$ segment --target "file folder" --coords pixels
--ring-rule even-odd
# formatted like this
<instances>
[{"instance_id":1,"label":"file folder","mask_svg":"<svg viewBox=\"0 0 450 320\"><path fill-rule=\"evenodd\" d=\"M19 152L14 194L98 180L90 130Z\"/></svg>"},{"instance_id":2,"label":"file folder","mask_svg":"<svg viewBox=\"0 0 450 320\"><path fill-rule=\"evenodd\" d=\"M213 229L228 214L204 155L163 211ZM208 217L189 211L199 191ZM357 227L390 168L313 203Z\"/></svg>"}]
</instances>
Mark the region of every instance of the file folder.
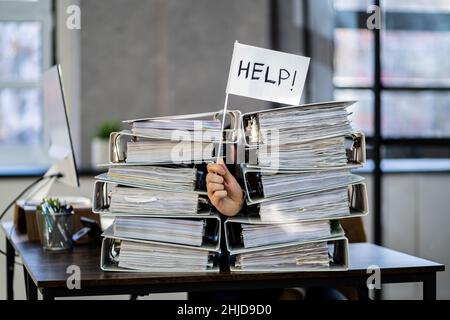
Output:
<instances>
[{"instance_id":1,"label":"file folder","mask_svg":"<svg viewBox=\"0 0 450 320\"><path fill-rule=\"evenodd\" d=\"M286 153L292 145L292 150L301 150L303 146L311 148L310 147L311 142L300 142L295 144L280 146L262 151L259 147L252 146L246 148L246 165L248 168L259 169L268 171L272 170L293 171L314 171L340 169L355 169L363 166L366 162L366 145L364 132L354 132L344 137L346 164L341 164L331 163L327 161L324 163L316 163L311 166L288 166L283 164L282 161L276 158L282 151L278 149L283 147ZM263 153L266 161L271 160L272 152L274 159L273 163L262 163L261 158ZM327 154L321 154L316 158L323 161L323 157ZM295 159L295 155L293 156L289 156L290 160ZM314 157L309 157L309 160L314 161ZM319 140L312 143L316 143L319 141L327 141L325 140Z\"/></svg>"},{"instance_id":2,"label":"file folder","mask_svg":"<svg viewBox=\"0 0 450 320\"><path fill-rule=\"evenodd\" d=\"M338 237L333 239L319 240L305 242L301 244L275 245L266 248L262 250L258 249L253 249L238 253L231 253L229 257L230 265L230 271L235 272L301 272L340 271L344 271L348 270L349 261L348 258L348 240L344 237ZM291 267L287 268L271 267L254 267L242 268L238 262L239 257L244 256L249 253L257 256L261 258L264 255L269 255L276 250L292 250L297 248L301 248L306 244L325 244L327 245L331 259L328 267L317 267L313 268L309 267Z\"/></svg>"},{"instance_id":3,"label":"file folder","mask_svg":"<svg viewBox=\"0 0 450 320\"><path fill-rule=\"evenodd\" d=\"M231 217L226 220L224 224L225 241L227 249L230 254L236 254L249 251L268 249L280 246L287 246L297 244L307 243L311 241L320 240L332 239L344 237L345 233L343 229L336 219L334 223L329 224L331 231L329 236L316 238L308 240L300 240L283 242L275 244L263 245L249 248L245 248L241 232L243 224L264 225L274 225L282 227L287 222L267 223L257 221L244 217Z\"/></svg>"},{"instance_id":4,"label":"file folder","mask_svg":"<svg viewBox=\"0 0 450 320\"><path fill-rule=\"evenodd\" d=\"M307 110L311 110L311 112L317 112L324 109L331 110L341 108L347 108L357 101L334 101L327 102L307 104L296 106L290 106L279 108L275 108L241 114L241 122L242 136L245 137L245 147L257 147L264 142L260 140L265 134L264 130L260 125L260 117L270 117L275 120L279 117L281 111L289 114L279 122L281 123L272 127L279 127L281 131L286 130L290 130L303 127L301 122L303 115L298 113ZM332 123L328 126L325 125L325 128L330 128L330 130L319 130L313 136L310 130L305 130L307 138L295 139L294 143L298 141L302 143L321 139L347 135L351 133L351 128L348 120L342 122L346 123ZM325 113L324 118L330 122L330 119L337 119L332 115L327 116ZM292 121L290 125L284 119ZM288 143L284 140L279 143Z\"/></svg>"},{"instance_id":5,"label":"file folder","mask_svg":"<svg viewBox=\"0 0 450 320\"><path fill-rule=\"evenodd\" d=\"M304 188L304 191L294 191L272 196L264 195L264 184L262 181L262 175L270 175L274 177L285 175L299 175L297 179L292 179L293 182L298 180L298 185L301 185L302 181L301 175L313 174L317 172L304 171L282 170L275 171L258 169L256 168L250 168L246 166L241 166L244 186L246 194L246 201L248 205L275 199L279 199L289 197L295 195L307 194L334 189L340 187L356 184L365 181L363 177L353 174L348 171L348 174L342 176L340 180L336 181L331 178L327 180L327 184L323 183L318 188ZM322 173L331 172L334 170L325 170L316 173ZM335 170L338 171L346 171L344 170Z\"/></svg>"},{"instance_id":6,"label":"file folder","mask_svg":"<svg viewBox=\"0 0 450 320\"><path fill-rule=\"evenodd\" d=\"M183 244L174 242L160 241L136 238L132 237L116 236L114 232L114 225L109 226L103 233L102 236L106 238L111 238L123 240L130 240L148 243L163 243L172 246L179 246L185 248L195 248L199 250L214 251L220 251L220 243L222 234L221 229L221 223L220 218L217 213L212 215L204 217L200 217L193 215L189 215L181 217L180 216L172 215L147 216L142 218L148 219L161 218L170 218L176 220L189 220L204 221L204 238L201 246L192 246L187 244Z\"/></svg>"},{"instance_id":7,"label":"file folder","mask_svg":"<svg viewBox=\"0 0 450 320\"><path fill-rule=\"evenodd\" d=\"M215 147L213 142L208 142L204 143L196 141L182 141L160 140L155 139L155 138L142 135L136 135L129 131L122 131L120 132L114 132L110 134L109 145L109 164L103 164L100 166L127 165L131 166L144 165L161 165L178 163L179 164L199 164L203 162L214 161L214 153ZM146 143L154 146L159 143L164 143L167 145L166 152L178 146L187 150L192 152L196 149L202 154L196 154L199 158L193 158L191 154L179 159L173 159L167 154L166 160L146 161L136 161L130 162L128 155L128 146L132 143Z\"/></svg>"},{"instance_id":8,"label":"file folder","mask_svg":"<svg viewBox=\"0 0 450 320\"><path fill-rule=\"evenodd\" d=\"M258 202L249 204L245 213L245 215L236 216L228 219L230 220L245 221L252 223L272 223L283 222L306 221L315 221L325 219L342 219L360 217L367 215L369 210L368 205L368 201L367 188L365 182L360 182L347 186L339 187L347 189L348 198L347 202L348 208L348 214L341 214L333 212L332 214L323 214L312 217L313 213L309 214L307 209L299 208L299 214L294 216L296 218L286 218L293 215L279 213L277 219L268 219L262 220L260 214L260 207L263 202L267 203L270 201L275 204L280 200L293 200L298 199L299 195L292 195L288 197L273 199L262 199ZM323 190L318 192L300 195L305 197L317 195L323 195ZM338 189L327 190L331 192ZM316 211L320 211L319 207Z\"/></svg>"},{"instance_id":9,"label":"file folder","mask_svg":"<svg viewBox=\"0 0 450 320\"><path fill-rule=\"evenodd\" d=\"M168 120L166 121L175 120L220 120L224 111L221 110L214 112L199 113L179 115L169 116L154 117L134 119L122 121L129 125L133 125L133 123L139 122L159 120ZM225 129L225 136L224 143L233 143L237 141L240 132L241 118L241 112L238 110L229 110L226 112L225 127L228 129Z\"/></svg>"},{"instance_id":10,"label":"file folder","mask_svg":"<svg viewBox=\"0 0 450 320\"><path fill-rule=\"evenodd\" d=\"M154 176L152 181L147 182L137 181L123 179L110 177L107 173L103 173L96 176L95 177L96 180L121 185L139 188L146 188L156 190L178 192L191 192L205 195L207 194L206 187L206 179L207 171L206 166L198 165L193 166L197 170L196 179L192 188L192 190L188 190L179 186L175 184L167 184L166 181L160 181ZM131 168L131 166L124 166L118 165L113 168ZM162 169L163 171L165 167L157 167ZM150 166L154 168L156 166Z\"/></svg>"},{"instance_id":11,"label":"file folder","mask_svg":"<svg viewBox=\"0 0 450 320\"><path fill-rule=\"evenodd\" d=\"M143 241L123 239L116 239L105 236L102 241L100 263L100 267L103 271L116 272L140 272L163 273L174 273L172 272L181 273L204 272L219 272L219 264L220 252L216 251L209 251L202 248L191 248L193 247L186 248L181 246L169 244L163 244L156 242ZM167 248L167 250L174 249L183 251L183 249L187 250L190 252L195 251L202 252L206 252L209 257L210 265L201 270L195 269L189 269L183 268L172 270L166 267L152 268L151 271L139 269L138 270L120 267L117 258L120 254L120 250L115 248L119 248L123 241L127 241L131 243L154 245L158 247Z\"/></svg>"},{"instance_id":12,"label":"file folder","mask_svg":"<svg viewBox=\"0 0 450 320\"><path fill-rule=\"evenodd\" d=\"M94 185L92 203L92 212L100 214L107 216L144 216L148 215L159 216L158 214L146 214L142 213L138 214L132 214L128 212L112 212L110 208L111 202L111 191L116 187L120 185L107 181L98 180L94 182ZM201 194L197 194L198 198L198 210L196 215L206 216L211 214L211 206L208 199L206 195ZM185 213L170 212L170 210L166 216L174 216L179 217L188 215ZM149 188L139 187L142 189L153 190ZM173 197L176 197L176 194L173 194ZM196 194L194 193L185 193L188 194ZM158 199L154 200L158 202Z\"/></svg>"}]
</instances>

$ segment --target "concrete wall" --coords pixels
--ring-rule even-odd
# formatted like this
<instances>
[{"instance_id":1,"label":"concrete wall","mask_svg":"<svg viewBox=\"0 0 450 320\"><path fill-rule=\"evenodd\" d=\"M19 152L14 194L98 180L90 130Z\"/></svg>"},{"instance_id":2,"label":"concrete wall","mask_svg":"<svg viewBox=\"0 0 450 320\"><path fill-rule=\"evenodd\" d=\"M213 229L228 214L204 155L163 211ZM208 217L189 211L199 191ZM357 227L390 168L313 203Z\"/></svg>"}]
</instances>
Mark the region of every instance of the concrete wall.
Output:
<instances>
[{"instance_id":1,"label":"concrete wall","mask_svg":"<svg viewBox=\"0 0 450 320\"><path fill-rule=\"evenodd\" d=\"M148 1L134 0L99 0L93 1L81 0L81 115L82 167L88 166L90 157L90 142L99 124L105 120L120 120L138 117L179 114L220 110L223 106L228 71L234 41L265 47L269 47L269 0L230 0L226 1L214 0L152 0ZM228 106L246 110L261 109L265 104L260 102L244 99L232 98Z\"/></svg>"}]
</instances>

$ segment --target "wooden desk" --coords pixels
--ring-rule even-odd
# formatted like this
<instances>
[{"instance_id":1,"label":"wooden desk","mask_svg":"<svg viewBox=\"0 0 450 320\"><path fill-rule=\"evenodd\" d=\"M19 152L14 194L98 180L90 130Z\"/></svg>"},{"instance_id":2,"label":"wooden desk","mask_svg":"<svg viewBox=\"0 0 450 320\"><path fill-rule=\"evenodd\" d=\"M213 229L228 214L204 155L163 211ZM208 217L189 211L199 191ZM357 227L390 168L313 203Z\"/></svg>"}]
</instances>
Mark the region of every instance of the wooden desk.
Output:
<instances>
[{"instance_id":1,"label":"wooden desk","mask_svg":"<svg viewBox=\"0 0 450 320\"><path fill-rule=\"evenodd\" d=\"M44 299L54 299L55 297L128 294L133 295L144 295L152 293L211 291L278 288L320 286L332 287L339 286L353 286L365 289L368 275L366 269L373 264L381 268L381 283L423 282L423 299L436 299L436 273L445 269L444 265L367 243L349 244L350 266L348 271L330 272L262 273L232 273L224 271L217 274L202 273L170 274L126 273L102 272L99 266L100 254L99 246L78 246L72 252L56 253L44 251L39 244L27 242L25 236L16 233L11 222L1 224L7 240L7 298L13 300L13 289L14 257L16 252L22 257L28 299L32 300L37 299L37 290L41 291ZM78 265L81 270L81 289L68 290L66 283L68 276L66 270L69 265Z\"/></svg>"}]
</instances>

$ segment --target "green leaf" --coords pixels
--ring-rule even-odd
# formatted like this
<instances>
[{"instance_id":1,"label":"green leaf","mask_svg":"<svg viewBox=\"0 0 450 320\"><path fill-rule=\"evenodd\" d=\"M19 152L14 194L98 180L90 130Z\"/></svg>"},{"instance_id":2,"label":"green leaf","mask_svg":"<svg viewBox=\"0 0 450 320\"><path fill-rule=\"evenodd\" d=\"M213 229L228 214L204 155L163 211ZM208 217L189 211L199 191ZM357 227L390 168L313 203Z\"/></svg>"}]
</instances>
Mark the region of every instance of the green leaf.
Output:
<instances>
[{"instance_id":1,"label":"green leaf","mask_svg":"<svg viewBox=\"0 0 450 320\"><path fill-rule=\"evenodd\" d=\"M116 132L121 130L121 127L119 122L111 121L104 121L98 129L96 135L97 138L104 139L109 139L109 137L112 132Z\"/></svg>"}]
</instances>

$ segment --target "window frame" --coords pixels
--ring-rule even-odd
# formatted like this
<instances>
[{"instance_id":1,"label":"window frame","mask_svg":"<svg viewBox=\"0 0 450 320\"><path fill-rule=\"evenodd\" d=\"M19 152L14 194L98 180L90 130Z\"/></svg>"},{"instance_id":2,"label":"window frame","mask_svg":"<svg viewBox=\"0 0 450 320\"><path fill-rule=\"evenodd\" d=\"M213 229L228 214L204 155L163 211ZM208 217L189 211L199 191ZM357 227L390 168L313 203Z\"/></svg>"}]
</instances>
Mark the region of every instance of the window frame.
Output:
<instances>
[{"instance_id":1,"label":"window frame","mask_svg":"<svg viewBox=\"0 0 450 320\"><path fill-rule=\"evenodd\" d=\"M438 86L434 85L428 86L424 86L388 85L384 84L381 78L382 58L382 54L381 47L383 42L380 30L374 29L374 45L372 49L374 58L374 76L373 83L367 86L343 85L334 85L334 90L368 90L372 91L374 99L373 111L375 119L376 113L380 112L380 122L382 105L381 96L384 92L389 91L400 92L404 91L417 92L441 92L450 91L450 86L446 85ZM374 121L374 136L367 137L367 143L372 144L376 134L375 126L380 126L379 136L381 147L390 146L414 145L425 146L441 146L450 145L450 137L430 137L417 137L413 138L407 137L383 137L381 130L381 123L375 123L379 121ZM351 23L347 25L337 25L336 28L362 29L366 29L366 21L369 15L360 8L356 10L341 10L342 18L337 20L344 20L346 15L357 13L358 18L356 24ZM407 28L405 24L395 25L393 30L417 30L415 27ZM373 4L381 7L382 21L386 21L386 11L384 13L381 1L377 0ZM416 16L422 13L398 12L393 12L388 14L406 16L413 13ZM450 13L446 13L426 12L421 15L439 15L442 19L443 14L449 17ZM379 65L379 70L375 70L377 62ZM383 24L383 28L387 28L392 29ZM379 104L374 101L380 99ZM393 17L387 21L395 20ZM433 31L430 28L425 31Z\"/></svg>"},{"instance_id":2,"label":"window frame","mask_svg":"<svg viewBox=\"0 0 450 320\"><path fill-rule=\"evenodd\" d=\"M53 0L35 0L31 1L17 0L4 0L0 2L0 22L39 22L41 25L42 48L41 57L41 67L43 71L51 67L54 60L54 33ZM44 172L50 164L49 158L43 147L48 143L48 136L45 127L43 123L42 135L43 133L42 142L38 144L30 146L31 145L6 146L0 144L0 152L3 156L0 159L0 175L19 175L38 174ZM19 80L7 81L0 81L0 89L9 88L15 89L28 88L41 88L41 84L40 79L33 81L23 81ZM41 115L44 111L43 106Z\"/></svg>"},{"instance_id":3,"label":"window frame","mask_svg":"<svg viewBox=\"0 0 450 320\"><path fill-rule=\"evenodd\" d=\"M383 244L382 196L382 179L384 174L392 172L385 168L389 167L389 163L382 160L382 149L389 146L401 147L402 146L414 146L439 147L443 150L450 145L450 137L440 138L425 138L427 137L407 138L403 137L395 138L383 137L381 132L382 108L382 93L386 91L439 91L450 91L450 86L401 86L385 85L382 81L382 38L380 29L373 29L373 48L374 52L373 56L373 83L369 86L337 86L333 83L335 89L371 90L374 98L373 103L373 115L374 133L372 137L367 137L367 143L373 147L373 160L370 164L373 178L373 224L374 242L379 245ZM362 29L366 28L367 13L359 10L349 10L358 14L358 22L355 28ZM394 171L395 173L426 172L449 172L450 170L444 166L436 169L431 166L428 171L420 170ZM372 4L377 6L381 9L382 21L385 22L385 11L380 0L374 0ZM336 17L339 10L335 10ZM386 24L381 24L386 28Z\"/></svg>"}]
</instances>

